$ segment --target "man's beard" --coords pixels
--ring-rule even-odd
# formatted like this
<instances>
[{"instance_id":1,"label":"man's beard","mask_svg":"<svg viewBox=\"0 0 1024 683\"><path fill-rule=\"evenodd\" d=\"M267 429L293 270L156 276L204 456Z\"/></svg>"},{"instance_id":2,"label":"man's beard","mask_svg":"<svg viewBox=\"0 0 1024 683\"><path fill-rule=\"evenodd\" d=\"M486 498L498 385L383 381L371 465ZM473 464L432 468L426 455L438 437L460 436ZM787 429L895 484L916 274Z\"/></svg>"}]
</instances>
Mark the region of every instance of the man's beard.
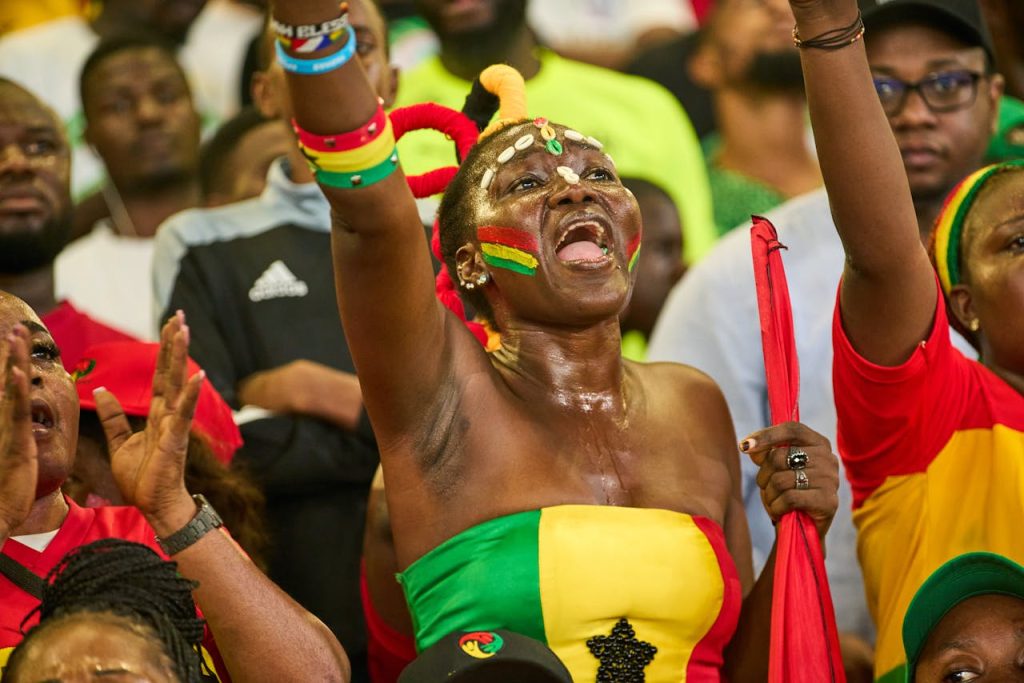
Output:
<instances>
[{"instance_id":1,"label":"man's beard","mask_svg":"<svg viewBox=\"0 0 1024 683\"><path fill-rule=\"evenodd\" d=\"M41 230L28 230L15 232L11 234L0 234L0 272L7 274L19 274L31 271L50 264L62 250L70 237L72 224L70 210L64 212L49 219Z\"/></svg>"},{"instance_id":2,"label":"man's beard","mask_svg":"<svg viewBox=\"0 0 1024 683\"><path fill-rule=\"evenodd\" d=\"M789 93L802 93L804 89L804 82L799 53L795 49L777 52L762 52L756 53L747 68L741 80L745 84L765 91Z\"/></svg>"}]
</instances>

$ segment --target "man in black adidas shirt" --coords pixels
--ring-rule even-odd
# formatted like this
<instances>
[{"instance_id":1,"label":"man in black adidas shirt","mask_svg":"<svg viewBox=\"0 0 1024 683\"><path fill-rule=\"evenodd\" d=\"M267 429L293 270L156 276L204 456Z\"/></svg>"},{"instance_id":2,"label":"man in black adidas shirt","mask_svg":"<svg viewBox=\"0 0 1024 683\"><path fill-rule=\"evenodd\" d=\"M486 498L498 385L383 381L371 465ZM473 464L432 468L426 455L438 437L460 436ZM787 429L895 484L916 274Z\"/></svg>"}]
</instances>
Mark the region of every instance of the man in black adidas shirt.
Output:
<instances>
[{"instance_id":1,"label":"man in black adidas shirt","mask_svg":"<svg viewBox=\"0 0 1024 683\"><path fill-rule=\"evenodd\" d=\"M352 660L353 681L368 681L365 666L366 639L359 597L359 567L367 494L379 457L363 411L359 386L341 327L335 299L330 246L330 210L296 146L271 166L265 191L255 199L212 209L188 210L169 219L158 231L154 261L154 294L161 317L177 309L185 310L191 330L191 351L222 395L237 411L245 443L235 460L248 466L264 485L272 542L270 572L279 585L333 629ZM397 79L387 60L386 26L372 0L350 1L349 19L356 33L359 59L387 108L393 102ZM290 120L286 87L280 67L273 61L273 36L268 35L261 50L264 69L253 80L254 101L266 116Z\"/></svg>"}]
</instances>

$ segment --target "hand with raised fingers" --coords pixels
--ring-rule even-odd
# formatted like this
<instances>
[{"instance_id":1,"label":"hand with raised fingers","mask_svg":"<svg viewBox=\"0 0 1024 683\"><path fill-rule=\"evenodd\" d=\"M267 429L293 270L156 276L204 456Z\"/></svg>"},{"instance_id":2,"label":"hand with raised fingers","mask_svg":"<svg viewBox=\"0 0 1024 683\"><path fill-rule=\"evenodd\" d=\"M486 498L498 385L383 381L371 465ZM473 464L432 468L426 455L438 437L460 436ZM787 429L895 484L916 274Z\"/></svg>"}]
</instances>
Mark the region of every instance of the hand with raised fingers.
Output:
<instances>
[{"instance_id":1,"label":"hand with raised fingers","mask_svg":"<svg viewBox=\"0 0 1024 683\"><path fill-rule=\"evenodd\" d=\"M36 495L38 468L38 453L33 431L30 391L29 334L25 327L18 323L4 340L0 340L0 545L28 516Z\"/></svg>"},{"instance_id":2,"label":"hand with raised fingers","mask_svg":"<svg viewBox=\"0 0 1024 683\"><path fill-rule=\"evenodd\" d=\"M153 378L152 397L144 431L134 433L116 397L103 389L96 391L96 408L106 436L114 479L126 501L140 509L161 536L170 534L184 526L195 515L196 507L185 486L184 471L192 420L204 374L200 372L187 378L187 362L189 330L180 311L163 326L157 364Z\"/></svg>"},{"instance_id":3,"label":"hand with raised fingers","mask_svg":"<svg viewBox=\"0 0 1024 683\"><path fill-rule=\"evenodd\" d=\"M740 449L747 453L759 468L757 483L761 490L762 501L770 517L776 522L785 514L793 510L802 510L811 516L823 542L838 506L839 466L828 439L801 423L787 422L752 433L741 442Z\"/></svg>"}]
</instances>

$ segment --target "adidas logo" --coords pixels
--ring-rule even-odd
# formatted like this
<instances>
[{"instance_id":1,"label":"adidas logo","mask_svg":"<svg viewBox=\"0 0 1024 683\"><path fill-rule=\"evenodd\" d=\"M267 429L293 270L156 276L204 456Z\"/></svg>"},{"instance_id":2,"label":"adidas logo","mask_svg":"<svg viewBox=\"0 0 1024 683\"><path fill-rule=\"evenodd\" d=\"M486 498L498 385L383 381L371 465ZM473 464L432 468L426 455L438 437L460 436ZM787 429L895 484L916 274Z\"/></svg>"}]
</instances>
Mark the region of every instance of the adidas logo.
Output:
<instances>
[{"instance_id":1,"label":"adidas logo","mask_svg":"<svg viewBox=\"0 0 1024 683\"><path fill-rule=\"evenodd\" d=\"M276 260L268 267L256 281L248 293L249 298L253 303L271 299L289 297L302 297L308 295L308 287L306 283L298 279L281 260Z\"/></svg>"}]
</instances>

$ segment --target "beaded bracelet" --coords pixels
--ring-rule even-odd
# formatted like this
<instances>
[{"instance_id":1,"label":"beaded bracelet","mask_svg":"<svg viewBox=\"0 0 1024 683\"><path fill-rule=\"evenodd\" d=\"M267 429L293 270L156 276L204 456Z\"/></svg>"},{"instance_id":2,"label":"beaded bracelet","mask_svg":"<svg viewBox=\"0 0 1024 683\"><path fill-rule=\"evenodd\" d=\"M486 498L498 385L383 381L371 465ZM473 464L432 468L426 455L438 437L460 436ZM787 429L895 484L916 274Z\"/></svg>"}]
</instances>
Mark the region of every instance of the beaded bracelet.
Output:
<instances>
[{"instance_id":1,"label":"beaded bracelet","mask_svg":"<svg viewBox=\"0 0 1024 683\"><path fill-rule=\"evenodd\" d=\"M373 116L366 124L355 130L341 134L321 136L304 130L292 119L292 126L300 145L311 151L322 152L333 152L354 149L366 145L381 135L389 122L382 105L378 103L378 108Z\"/></svg>"},{"instance_id":2,"label":"beaded bracelet","mask_svg":"<svg viewBox=\"0 0 1024 683\"><path fill-rule=\"evenodd\" d=\"M330 152L319 152L301 146L304 155L314 166L318 170L334 172L355 172L366 168L375 166L388 158L395 146L395 140L389 120L383 133L366 145L350 150Z\"/></svg>"},{"instance_id":3,"label":"beaded bracelet","mask_svg":"<svg viewBox=\"0 0 1024 683\"><path fill-rule=\"evenodd\" d=\"M812 48L829 51L837 50L851 45L864 37L865 29L861 12L858 11L857 17L850 25L828 31L812 38L803 39L799 36L798 27L794 25L792 35L794 44L797 48L804 49Z\"/></svg>"},{"instance_id":4,"label":"beaded bracelet","mask_svg":"<svg viewBox=\"0 0 1024 683\"><path fill-rule=\"evenodd\" d=\"M317 59L299 59L289 56L280 42L275 42L276 57L284 70L294 74L305 75L314 75L326 73L339 68L351 60L356 51L356 34L349 26L347 30L349 37L344 47L336 53Z\"/></svg>"},{"instance_id":5,"label":"beaded bracelet","mask_svg":"<svg viewBox=\"0 0 1024 683\"><path fill-rule=\"evenodd\" d=\"M340 189L352 189L366 187L381 181L391 175L398 166L398 157L397 150L393 150L392 154L381 163L375 166L352 173L347 173L324 171L316 171L315 175L317 182L324 186Z\"/></svg>"}]
</instances>

